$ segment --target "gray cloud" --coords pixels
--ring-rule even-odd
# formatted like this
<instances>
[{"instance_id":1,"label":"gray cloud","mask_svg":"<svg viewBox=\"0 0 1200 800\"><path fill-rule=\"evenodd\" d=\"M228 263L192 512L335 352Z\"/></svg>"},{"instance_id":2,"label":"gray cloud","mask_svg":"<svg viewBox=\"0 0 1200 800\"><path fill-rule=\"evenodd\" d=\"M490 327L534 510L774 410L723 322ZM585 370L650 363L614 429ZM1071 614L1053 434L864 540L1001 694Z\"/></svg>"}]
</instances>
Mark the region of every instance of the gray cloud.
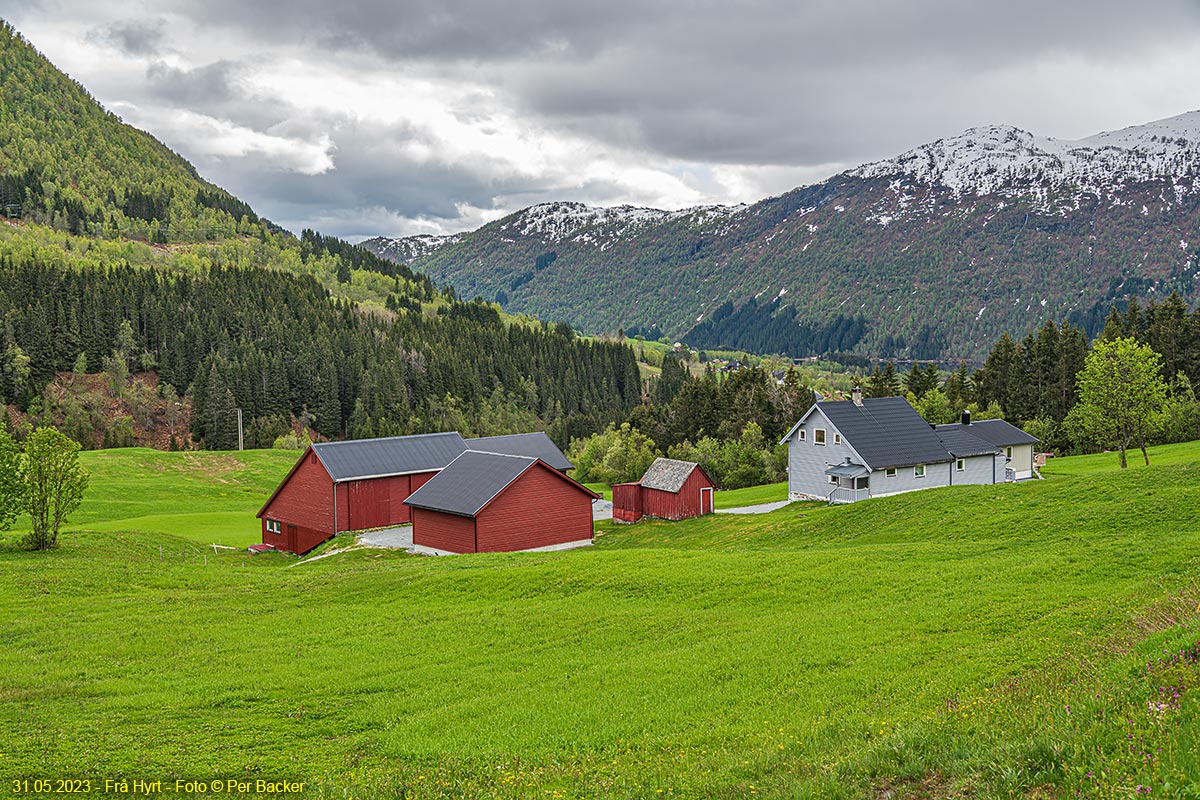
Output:
<instances>
[{"instance_id":1,"label":"gray cloud","mask_svg":"<svg viewBox=\"0 0 1200 800\"><path fill-rule=\"evenodd\" d=\"M86 37L88 41L106 45L133 56L149 56L159 54L165 41L165 21L161 19L151 20L127 20L94 27L87 32Z\"/></svg>"},{"instance_id":2,"label":"gray cloud","mask_svg":"<svg viewBox=\"0 0 1200 800\"><path fill-rule=\"evenodd\" d=\"M1200 68L1200 6L1192 0L1061 0L1012 0L1004 5L927 0L883 4L866 0L750 0L740 3L610 0L493 2L489 0L349 0L332 15L323 1L160 0L158 20L129 22L81 0L61 0L56 20L71 19L71 5L84 21L77 38L121 52L137 69L94 75L111 83L93 87L100 99L140 108L147 125L183 109L238 127L229 140L271 139L216 149L189 138L186 124L152 130L198 164L205 175L249 200L262 213L296 228L323 220L341 235L459 228L530 202L560 198L606 203L735 201L792 188L788 181L887 156L974 125L1002 122L1058 137L1079 136L1200 108L1192 77ZM283 86L295 64L313 70L293 79L312 86ZM52 12L30 5L23 19L49 18ZM333 168L322 169L312 149L325 148ZM71 73L89 86L90 74L74 66ZM434 86L424 94L405 88Z\"/></svg>"}]
</instances>

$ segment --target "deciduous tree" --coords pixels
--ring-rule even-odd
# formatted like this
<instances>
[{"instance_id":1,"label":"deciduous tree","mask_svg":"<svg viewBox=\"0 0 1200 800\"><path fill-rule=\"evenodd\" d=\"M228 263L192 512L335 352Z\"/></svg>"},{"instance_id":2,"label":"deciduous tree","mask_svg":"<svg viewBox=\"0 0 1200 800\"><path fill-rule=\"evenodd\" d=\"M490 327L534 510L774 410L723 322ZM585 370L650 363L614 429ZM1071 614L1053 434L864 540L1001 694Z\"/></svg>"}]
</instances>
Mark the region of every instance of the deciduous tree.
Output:
<instances>
[{"instance_id":1,"label":"deciduous tree","mask_svg":"<svg viewBox=\"0 0 1200 800\"><path fill-rule=\"evenodd\" d=\"M89 474L79 463L78 457L80 446L53 427L39 427L30 434L25 443L24 474L27 491L27 508L31 518L32 529L26 541L30 549L47 550L55 547L60 527L79 506L89 483Z\"/></svg>"},{"instance_id":2,"label":"deciduous tree","mask_svg":"<svg viewBox=\"0 0 1200 800\"><path fill-rule=\"evenodd\" d=\"M1069 428L1080 438L1120 450L1120 467L1127 468L1126 449L1135 446L1140 447L1146 464L1150 464L1145 442L1161 426L1167 391L1161 375L1161 358L1153 349L1130 338L1119 338L1109 341L1098 341L1088 355L1083 369L1078 376L1078 402L1067 418Z\"/></svg>"}]
</instances>

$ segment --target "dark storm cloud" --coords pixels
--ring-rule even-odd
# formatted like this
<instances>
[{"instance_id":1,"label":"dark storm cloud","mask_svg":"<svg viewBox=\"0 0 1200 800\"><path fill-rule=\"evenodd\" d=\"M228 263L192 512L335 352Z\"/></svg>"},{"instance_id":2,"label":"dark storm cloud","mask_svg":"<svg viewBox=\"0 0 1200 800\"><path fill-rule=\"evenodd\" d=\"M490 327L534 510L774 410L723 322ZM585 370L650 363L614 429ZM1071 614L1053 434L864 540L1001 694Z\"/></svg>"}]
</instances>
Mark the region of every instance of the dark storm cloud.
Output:
<instances>
[{"instance_id":1,"label":"dark storm cloud","mask_svg":"<svg viewBox=\"0 0 1200 800\"><path fill-rule=\"evenodd\" d=\"M227 60L220 60L201 67L190 69L181 69L162 62L155 62L149 66L146 73L150 90L157 96L178 105L206 108L216 104L226 103L242 94L237 85L238 64Z\"/></svg>"},{"instance_id":2,"label":"dark storm cloud","mask_svg":"<svg viewBox=\"0 0 1200 800\"><path fill-rule=\"evenodd\" d=\"M736 201L792 188L785 180L809 180L981 124L1012 123L1052 137L1081 136L1200 107L1186 79L1200 68L1200 4L1193 0L1011 0L1002 4L948 0L751 0L734 3L711 0L512 0L349 0L332 11L326 0L158 0L153 21L121 20L117 12L79 0L56 0L62 6L78 5L79 37L130 56L104 96L146 110L146 122L174 119L176 127L151 128L200 166L205 175L249 200L261 212L293 227L327 221L332 233L393 233L410 223L459 229L486 215L553 198L602 203ZM209 126L221 146L205 147L192 119L171 110L200 114L237 130ZM24 16L71 20L70 8L41 9L30 3ZM434 86L433 95L405 90L405 83Z\"/></svg>"},{"instance_id":3,"label":"dark storm cloud","mask_svg":"<svg viewBox=\"0 0 1200 800\"><path fill-rule=\"evenodd\" d=\"M157 55L165 42L165 21L161 19L154 20L134 20L120 21L92 28L86 35L88 41L107 45L129 55L140 56Z\"/></svg>"},{"instance_id":4,"label":"dark storm cloud","mask_svg":"<svg viewBox=\"0 0 1200 800\"><path fill-rule=\"evenodd\" d=\"M348 4L329 16L326 3L307 0L285 4L215 0L178 8L204 24L238 26L279 42L305 40L327 50L371 51L384 60L444 70L447 75L494 83L517 108L534 118L617 145L643 149L672 158L732 163L795 165L857 160L894 153L898 141L910 145L972 125L1003 120L985 116L986 99L970 94L976 78L1037 59L1079 57L1105 63L1142 57L1148 49L1195 38L1200 24L1200 6L1192 0L1160 0L1135 4L1114 0L1015 0L1002 4L917 0L900 4L858 1L693 3L611 0L576 3L532 2L499 3L368 0ZM1041 87L1030 87L1034 103Z\"/></svg>"}]
</instances>

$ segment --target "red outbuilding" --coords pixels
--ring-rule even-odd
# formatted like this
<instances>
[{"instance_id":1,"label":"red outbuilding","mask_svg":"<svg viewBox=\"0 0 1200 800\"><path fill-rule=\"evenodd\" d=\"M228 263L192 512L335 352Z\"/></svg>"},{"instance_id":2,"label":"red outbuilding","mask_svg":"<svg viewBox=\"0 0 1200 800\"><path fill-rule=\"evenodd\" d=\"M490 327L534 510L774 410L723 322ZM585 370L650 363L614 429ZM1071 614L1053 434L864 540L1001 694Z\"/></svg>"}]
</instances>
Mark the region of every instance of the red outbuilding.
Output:
<instances>
[{"instance_id":1,"label":"red outbuilding","mask_svg":"<svg viewBox=\"0 0 1200 800\"><path fill-rule=\"evenodd\" d=\"M620 522L637 522L642 516L676 520L712 513L715 484L697 463L659 457L647 470L639 482L613 485L613 519Z\"/></svg>"},{"instance_id":2,"label":"red outbuilding","mask_svg":"<svg viewBox=\"0 0 1200 800\"><path fill-rule=\"evenodd\" d=\"M413 509L413 543L417 548L440 553L468 553L569 548L592 543L592 503L599 496L538 458L467 450L404 502Z\"/></svg>"},{"instance_id":3,"label":"red outbuilding","mask_svg":"<svg viewBox=\"0 0 1200 800\"><path fill-rule=\"evenodd\" d=\"M340 532L403 525L412 521L411 509L403 502L461 454L471 449L536 458L561 473L574 468L544 432L540 432L464 440L457 432L318 443L309 447L257 515L262 521L262 542L301 555Z\"/></svg>"}]
</instances>

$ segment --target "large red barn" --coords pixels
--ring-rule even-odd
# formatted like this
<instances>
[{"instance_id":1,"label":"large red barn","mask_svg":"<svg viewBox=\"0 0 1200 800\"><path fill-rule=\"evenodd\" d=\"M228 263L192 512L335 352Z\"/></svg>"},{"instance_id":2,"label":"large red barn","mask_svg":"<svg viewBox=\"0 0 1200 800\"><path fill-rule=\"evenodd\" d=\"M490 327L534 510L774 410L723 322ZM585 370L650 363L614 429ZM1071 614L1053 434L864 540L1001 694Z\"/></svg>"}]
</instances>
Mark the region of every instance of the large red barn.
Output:
<instances>
[{"instance_id":1,"label":"large red barn","mask_svg":"<svg viewBox=\"0 0 1200 800\"><path fill-rule=\"evenodd\" d=\"M262 542L300 555L340 532L402 525L412 521L411 511L404 501L468 448L537 458L561 473L574 468L544 432L464 440L457 432L317 443L309 447L257 515L262 521Z\"/></svg>"},{"instance_id":2,"label":"large red barn","mask_svg":"<svg viewBox=\"0 0 1200 800\"><path fill-rule=\"evenodd\" d=\"M620 522L636 522L643 516L677 520L712 513L715 484L700 465L695 463L659 457L647 470L639 482L613 485L613 519Z\"/></svg>"},{"instance_id":3,"label":"large red barn","mask_svg":"<svg viewBox=\"0 0 1200 800\"><path fill-rule=\"evenodd\" d=\"M538 458L467 450L404 502L413 509L413 543L417 548L438 553L464 553L556 549L590 544L592 539L592 503L599 496Z\"/></svg>"}]
</instances>

